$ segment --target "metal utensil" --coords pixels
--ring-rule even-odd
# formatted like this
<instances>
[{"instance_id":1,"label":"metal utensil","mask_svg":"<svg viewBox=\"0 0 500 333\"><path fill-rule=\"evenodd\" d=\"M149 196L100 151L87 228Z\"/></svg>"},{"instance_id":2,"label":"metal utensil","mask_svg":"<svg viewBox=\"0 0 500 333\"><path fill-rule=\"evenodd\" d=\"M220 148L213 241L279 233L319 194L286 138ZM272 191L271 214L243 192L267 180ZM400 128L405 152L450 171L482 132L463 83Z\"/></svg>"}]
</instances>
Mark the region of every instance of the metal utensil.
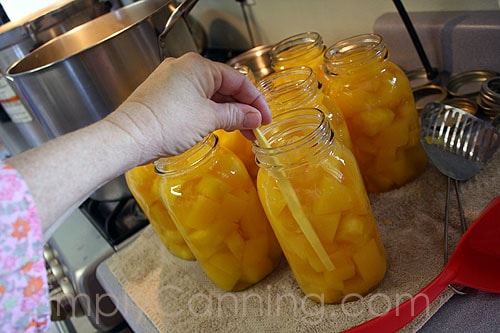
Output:
<instances>
[{"instance_id":1,"label":"metal utensil","mask_svg":"<svg viewBox=\"0 0 500 333\"><path fill-rule=\"evenodd\" d=\"M431 80L435 79L439 73L436 69L432 67L424 50L417 33L409 16L405 8L400 0L392 0L408 32L416 50L419 57L425 69L428 79Z\"/></svg>"},{"instance_id":2,"label":"metal utensil","mask_svg":"<svg viewBox=\"0 0 500 333\"><path fill-rule=\"evenodd\" d=\"M448 177L445 211L444 238L444 262L448 262L448 232L449 206L451 181L454 180L455 190L463 232L467 229L458 187L460 181L468 180L478 173L495 152L500 142L500 134L497 129L487 122L458 108L439 103L428 103L421 112L421 142L428 156L439 171Z\"/></svg>"},{"instance_id":3,"label":"metal utensil","mask_svg":"<svg viewBox=\"0 0 500 333\"><path fill-rule=\"evenodd\" d=\"M480 290L496 293L500 293L500 249L498 245L500 241L500 196L497 196L469 228L458 244L449 261L440 274L418 293L401 304L382 315L346 331L350 333L359 332L396 332L414 319L431 304L434 299L451 283L462 284Z\"/></svg>"},{"instance_id":4,"label":"metal utensil","mask_svg":"<svg viewBox=\"0 0 500 333\"><path fill-rule=\"evenodd\" d=\"M172 56L168 51L166 37L172 30L180 19L189 13L194 6L199 0L184 0L176 7L170 16L165 24L163 31L159 34L158 39L158 43L160 54L160 61L164 60L168 55ZM194 50L197 47L193 46L189 47Z\"/></svg>"}]
</instances>

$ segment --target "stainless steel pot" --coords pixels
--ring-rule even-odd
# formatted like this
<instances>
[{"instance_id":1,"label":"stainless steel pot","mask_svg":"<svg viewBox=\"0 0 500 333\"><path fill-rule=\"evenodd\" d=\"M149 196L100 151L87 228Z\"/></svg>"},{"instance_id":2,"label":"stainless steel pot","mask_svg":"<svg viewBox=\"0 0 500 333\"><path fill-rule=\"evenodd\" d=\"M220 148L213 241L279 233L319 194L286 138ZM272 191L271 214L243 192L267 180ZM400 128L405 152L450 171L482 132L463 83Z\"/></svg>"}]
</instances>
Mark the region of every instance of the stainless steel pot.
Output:
<instances>
[{"instance_id":1,"label":"stainless steel pot","mask_svg":"<svg viewBox=\"0 0 500 333\"><path fill-rule=\"evenodd\" d=\"M49 133L55 137L88 125L102 118L112 111L127 98L130 94L160 63L160 53L157 39L159 34L165 28L157 22L165 23L176 7L168 0L142 0L99 17L49 41L9 67L6 74L22 94ZM187 33L183 36L177 36L176 40L194 45L192 36ZM181 19L176 24L185 24L185 20Z\"/></svg>"},{"instance_id":2,"label":"stainless steel pot","mask_svg":"<svg viewBox=\"0 0 500 333\"><path fill-rule=\"evenodd\" d=\"M104 14L110 12L113 5L110 1L94 0L70 0L72 1L59 2L55 4L56 8L47 7L49 8L46 14L41 15L37 15L34 19L27 21L24 25L30 34L31 38L39 43L44 43L80 25Z\"/></svg>"},{"instance_id":3,"label":"stainless steel pot","mask_svg":"<svg viewBox=\"0 0 500 333\"><path fill-rule=\"evenodd\" d=\"M66 0L58 2L34 12L16 21L8 22L0 27L0 103L9 115L10 120L0 124L0 139L7 147L11 154L15 155L23 151L41 144L50 138L28 105L18 98L19 93L5 79L1 73L6 73L8 67L40 45L57 36L81 24L110 11L112 5L100 0Z\"/></svg>"},{"instance_id":4,"label":"stainless steel pot","mask_svg":"<svg viewBox=\"0 0 500 333\"><path fill-rule=\"evenodd\" d=\"M9 22L0 26L0 71L5 73L8 67L18 60L26 55L40 45L84 23L109 12L111 7L107 5L102 0L64 0L43 8L28 15L18 20Z\"/></svg>"},{"instance_id":5,"label":"stainless steel pot","mask_svg":"<svg viewBox=\"0 0 500 333\"><path fill-rule=\"evenodd\" d=\"M51 136L56 137L88 125L104 117L119 106L131 93L160 64L160 52L158 39L162 31L170 31L163 37L168 55L177 56L184 52L198 50L184 19L187 11L175 10L179 7L191 9L185 2L193 3L197 0L184 0L183 5L175 6L171 0L143 0L131 4L99 17L49 41L10 66L7 70L6 76L11 80L31 107L44 127ZM121 176L94 193L91 197L99 201L114 200L131 195L125 183ZM175 20L169 19L175 14ZM170 25L175 21L175 26Z\"/></svg>"},{"instance_id":6,"label":"stainless steel pot","mask_svg":"<svg viewBox=\"0 0 500 333\"><path fill-rule=\"evenodd\" d=\"M241 65L248 66L252 71L254 75L256 80L259 80L275 71L272 68L271 63L270 52L273 46L274 45L261 45L250 49L244 52L229 60L227 64L231 66L237 66Z\"/></svg>"}]
</instances>

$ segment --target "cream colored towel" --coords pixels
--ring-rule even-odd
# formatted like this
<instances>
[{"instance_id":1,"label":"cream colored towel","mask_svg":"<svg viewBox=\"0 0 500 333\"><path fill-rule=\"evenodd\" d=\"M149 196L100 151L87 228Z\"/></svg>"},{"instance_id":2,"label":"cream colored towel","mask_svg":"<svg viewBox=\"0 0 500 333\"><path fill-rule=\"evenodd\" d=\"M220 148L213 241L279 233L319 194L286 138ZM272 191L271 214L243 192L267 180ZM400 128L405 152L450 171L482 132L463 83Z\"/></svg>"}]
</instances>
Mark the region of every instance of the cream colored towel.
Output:
<instances>
[{"instance_id":1,"label":"cream colored towel","mask_svg":"<svg viewBox=\"0 0 500 333\"><path fill-rule=\"evenodd\" d=\"M197 263L176 258L165 249L150 227L131 245L108 259L109 268L130 297L152 322L159 332L338 332L359 324L388 310L415 294L439 273L443 266L443 231L446 185L446 178L430 164L425 173L416 180L403 188L386 193L369 195L387 251L389 265L387 275L378 289L358 301L339 305L323 305L307 300L301 292L285 261L263 281L245 291L230 293L219 290L208 280ZM469 224L474 220L494 197L500 195L499 151L478 175L460 186L466 218ZM402 330L406 332L416 331L454 294L450 289L446 289L425 312ZM450 253L460 237L460 225L455 196L452 190L450 213Z\"/></svg>"}]
</instances>

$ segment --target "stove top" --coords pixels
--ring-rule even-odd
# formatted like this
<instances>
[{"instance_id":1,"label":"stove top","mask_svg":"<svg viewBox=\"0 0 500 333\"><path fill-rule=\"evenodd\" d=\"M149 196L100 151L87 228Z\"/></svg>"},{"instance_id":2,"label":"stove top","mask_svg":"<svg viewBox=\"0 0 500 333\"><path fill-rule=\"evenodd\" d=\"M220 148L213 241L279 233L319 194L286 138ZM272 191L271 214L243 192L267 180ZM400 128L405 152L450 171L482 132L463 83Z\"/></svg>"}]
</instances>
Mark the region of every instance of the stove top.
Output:
<instances>
[{"instance_id":1,"label":"stove top","mask_svg":"<svg viewBox=\"0 0 500 333\"><path fill-rule=\"evenodd\" d=\"M133 197L127 197L116 201L100 201L89 198L82 204L80 208L83 213L99 232L104 239L114 248L119 244L128 239L149 224L149 222Z\"/></svg>"},{"instance_id":2,"label":"stove top","mask_svg":"<svg viewBox=\"0 0 500 333\"><path fill-rule=\"evenodd\" d=\"M135 239L149 222L133 197L126 197L116 201L100 201L89 198L58 228L47 242L44 255L48 254L45 259L48 268L49 280L54 282L51 288L51 301L58 312L63 314L56 319L60 325L69 327L77 321L86 321L98 331L112 331L126 329L127 324L112 302L112 297L106 293L96 278L96 270L98 265Z\"/></svg>"}]
</instances>

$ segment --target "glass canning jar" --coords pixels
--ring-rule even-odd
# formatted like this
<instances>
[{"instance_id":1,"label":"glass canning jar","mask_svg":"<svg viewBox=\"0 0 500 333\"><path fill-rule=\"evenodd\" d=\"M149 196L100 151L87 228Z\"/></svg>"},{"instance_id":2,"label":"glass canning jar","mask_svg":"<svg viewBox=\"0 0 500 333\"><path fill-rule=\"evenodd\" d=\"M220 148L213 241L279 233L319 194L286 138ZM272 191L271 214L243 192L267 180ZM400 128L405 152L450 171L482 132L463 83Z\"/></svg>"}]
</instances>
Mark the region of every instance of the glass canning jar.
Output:
<instances>
[{"instance_id":1,"label":"glass canning jar","mask_svg":"<svg viewBox=\"0 0 500 333\"><path fill-rule=\"evenodd\" d=\"M194 260L195 258L170 216L169 212L163 203L158 188L161 177L154 172L154 164L150 163L145 165L135 167L125 173L125 179L130 190L135 199L164 245L172 254L180 258L188 260Z\"/></svg>"},{"instance_id":2,"label":"glass canning jar","mask_svg":"<svg viewBox=\"0 0 500 333\"><path fill-rule=\"evenodd\" d=\"M255 186L241 160L228 149L219 145L217 136L212 134L187 151L177 156L160 159L154 162L157 172L163 176L159 186L160 194L174 221L205 273L214 284L223 290L232 291L242 290L258 282L271 272L279 264L282 252L259 200Z\"/></svg>"},{"instance_id":3,"label":"glass canning jar","mask_svg":"<svg viewBox=\"0 0 500 333\"><path fill-rule=\"evenodd\" d=\"M270 74L257 83L257 87L266 100L273 115L279 114L288 110L302 108L314 108L321 109L327 116L338 140L352 149L352 144L348 128L343 115L335 102L323 94L319 88L314 71L310 67L304 66L300 67L290 67Z\"/></svg>"},{"instance_id":4,"label":"glass canning jar","mask_svg":"<svg viewBox=\"0 0 500 333\"><path fill-rule=\"evenodd\" d=\"M345 39L327 48L324 55L323 92L336 102L343 114L349 129L353 145L353 150L359 165L368 192L382 192L397 188L413 180L423 172L427 163L427 158L419 140L419 124L418 115L410 83L404 72L389 59L389 52L381 36L376 34L364 34Z\"/></svg>"},{"instance_id":5,"label":"glass canning jar","mask_svg":"<svg viewBox=\"0 0 500 333\"><path fill-rule=\"evenodd\" d=\"M307 66L313 69L318 79L320 79L320 74L323 70L323 54L326 48L321 35L316 32L304 32L286 38L280 41L272 47L270 53L271 63L271 67L276 71L282 70L286 68L302 66Z\"/></svg>"},{"instance_id":6,"label":"glass canning jar","mask_svg":"<svg viewBox=\"0 0 500 333\"><path fill-rule=\"evenodd\" d=\"M336 303L352 299L352 294L363 295L376 288L386 273L386 256L373 213L355 158L349 149L344 145L337 143L324 113L316 109L296 109L277 115L271 124L262 127L263 134L268 139L270 147L260 147L258 142L254 143L254 149L259 167L257 186L259 197L294 275L303 292L313 300L326 303ZM333 267L328 267L313 246L288 202L287 197L291 191L283 191L283 181L289 182L294 191L308 222L312 227Z\"/></svg>"}]
</instances>

